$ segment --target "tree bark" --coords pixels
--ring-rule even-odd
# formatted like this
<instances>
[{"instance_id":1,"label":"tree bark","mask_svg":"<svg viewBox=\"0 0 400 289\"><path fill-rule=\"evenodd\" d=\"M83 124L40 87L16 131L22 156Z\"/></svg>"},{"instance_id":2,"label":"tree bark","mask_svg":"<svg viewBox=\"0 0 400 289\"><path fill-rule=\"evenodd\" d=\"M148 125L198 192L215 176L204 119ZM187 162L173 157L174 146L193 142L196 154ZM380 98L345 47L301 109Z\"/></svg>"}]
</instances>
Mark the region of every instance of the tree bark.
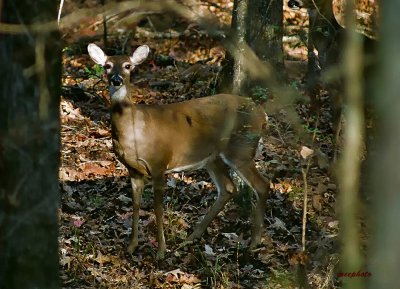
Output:
<instances>
[{"instance_id":1,"label":"tree bark","mask_svg":"<svg viewBox=\"0 0 400 289\"><path fill-rule=\"evenodd\" d=\"M246 26L249 2L252 0L234 0L234 8L232 20L232 27L234 30L235 35L234 42L236 46L239 51L239 57L233 61L233 70L232 89L232 93L241 95L246 94L246 90L245 85L246 75L245 70L243 66L243 62L245 61L245 56L243 53L243 46L246 42Z\"/></svg>"},{"instance_id":2,"label":"tree bark","mask_svg":"<svg viewBox=\"0 0 400 289\"><path fill-rule=\"evenodd\" d=\"M2 66L0 73L0 142L0 288L59 288L58 239L58 223L57 212L59 200L58 175L60 142L59 131L59 102L61 49L58 40L58 33L46 34L40 32L35 34L30 31L29 24L56 20L58 1L42 0L33 1L27 0L4 0L0 13L3 23L26 25L20 35L0 34L0 62Z\"/></svg>"},{"instance_id":3,"label":"tree bark","mask_svg":"<svg viewBox=\"0 0 400 289\"><path fill-rule=\"evenodd\" d=\"M343 149L340 159L339 175L338 181L340 189L339 200L340 236L342 249L341 262L341 268L342 272L357 272L364 268L364 263L360 249L359 214L359 208L360 200L359 196L363 147L364 132L365 128L364 119L363 78L363 46L361 34L355 32L355 28L356 22L353 13L354 5L352 1L347 2L346 24L348 28L346 31L346 41L344 45L343 65L344 71L345 87L344 102L347 108L344 112L346 123L346 127L344 131ZM363 278L348 278L343 280L344 288L360 289L365 287Z\"/></svg>"},{"instance_id":4,"label":"tree bark","mask_svg":"<svg viewBox=\"0 0 400 289\"><path fill-rule=\"evenodd\" d=\"M246 29L247 27L246 39L247 37L247 42L261 60L269 62L279 74L283 73L283 49L282 45L283 31L283 0L253 0L249 2Z\"/></svg>"},{"instance_id":5,"label":"tree bark","mask_svg":"<svg viewBox=\"0 0 400 289\"><path fill-rule=\"evenodd\" d=\"M244 58L243 51L241 51L240 56L235 59L228 49L233 49L240 50L242 45L246 42L246 30L245 28L248 2L252 0L234 0L234 4L232 14L231 32L225 44L228 47L225 59L222 66L222 70L220 74L219 84L217 89L219 93L232 93L240 95L246 94L244 83L247 75L243 65Z\"/></svg>"},{"instance_id":6,"label":"tree bark","mask_svg":"<svg viewBox=\"0 0 400 289\"><path fill-rule=\"evenodd\" d=\"M369 210L373 229L373 235L369 260L369 268L372 275L369 281L369 288L379 289L384 288L398 288L400 261L400 196L399 192L400 184L399 172L400 168L400 124L399 120L400 110L400 100L399 96L400 84L398 77L400 73L400 60L399 56L400 46L400 35L398 31L400 20L398 13L400 9L400 2L395 0L381 1L381 21L380 40L378 50L378 69L375 70L376 80L374 87L374 98L378 124L377 129L377 147L375 157L371 169L371 192L373 200L373 207Z\"/></svg>"},{"instance_id":7,"label":"tree bark","mask_svg":"<svg viewBox=\"0 0 400 289\"><path fill-rule=\"evenodd\" d=\"M251 89L258 85L265 87L266 78L261 75L256 80L250 79L249 74L245 67L244 63L249 56L244 51L244 46L248 45L262 61L268 62L279 76L282 76L284 71L282 46L283 28L283 4L282 0L235 0L232 18L232 33L230 46L239 51L235 59L231 55L227 54L227 59L222 71L221 82L219 89L220 92L234 93L241 95L251 95ZM283 77L274 77L279 80Z\"/></svg>"}]
</instances>

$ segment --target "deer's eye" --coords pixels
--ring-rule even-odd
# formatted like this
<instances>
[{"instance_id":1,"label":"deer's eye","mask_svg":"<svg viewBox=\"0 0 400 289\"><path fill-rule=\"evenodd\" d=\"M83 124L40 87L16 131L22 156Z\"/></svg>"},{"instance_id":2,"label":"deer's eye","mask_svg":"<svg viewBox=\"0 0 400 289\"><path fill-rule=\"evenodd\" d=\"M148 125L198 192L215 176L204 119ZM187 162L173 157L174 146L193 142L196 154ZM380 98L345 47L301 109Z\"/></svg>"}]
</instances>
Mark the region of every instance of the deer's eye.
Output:
<instances>
[{"instance_id":1,"label":"deer's eye","mask_svg":"<svg viewBox=\"0 0 400 289\"><path fill-rule=\"evenodd\" d=\"M108 70L112 68L112 65L110 63L106 63L104 66L104 69Z\"/></svg>"},{"instance_id":2,"label":"deer's eye","mask_svg":"<svg viewBox=\"0 0 400 289\"><path fill-rule=\"evenodd\" d=\"M132 67L132 65L130 64L125 64L124 68L128 70L130 70Z\"/></svg>"}]
</instances>

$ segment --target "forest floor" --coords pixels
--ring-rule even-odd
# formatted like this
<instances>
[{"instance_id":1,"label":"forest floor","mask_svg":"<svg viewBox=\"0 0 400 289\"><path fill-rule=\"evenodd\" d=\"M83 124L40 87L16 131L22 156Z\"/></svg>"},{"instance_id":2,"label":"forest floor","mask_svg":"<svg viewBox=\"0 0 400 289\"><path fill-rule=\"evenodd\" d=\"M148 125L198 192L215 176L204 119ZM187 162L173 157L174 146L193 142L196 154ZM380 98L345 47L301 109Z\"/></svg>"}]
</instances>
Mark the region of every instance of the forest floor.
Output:
<instances>
[{"instance_id":1,"label":"forest floor","mask_svg":"<svg viewBox=\"0 0 400 289\"><path fill-rule=\"evenodd\" d=\"M328 170L311 161L307 171L307 162L301 156L302 141L297 139L291 123L286 120L284 109L269 116L269 134L261 143L256 158L258 170L270 180L271 191L264 220L265 230L262 242L254 252L246 251L250 235L252 198L247 189L225 207L197 243L189 245L184 244L185 239L216 198L216 189L205 171L170 174L166 176L166 190L164 198L164 221L168 252L162 262L156 262L155 217L153 211L151 186L146 186L140 212L140 246L133 255L126 253L127 240L130 234L132 210L130 181L126 169L113 155L109 112L110 102L105 82L84 49L87 43L82 46L70 44L63 51L63 91L60 109L62 125L62 161L60 171L61 205L60 212L60 268L63 288L299 288L297 274L304 268L311 288L337 288L341 285L334 272L338 261L338 223L335 213L336 185ZM180 22L187 27L177 36L154 38L153 28L144 23L127 46L150 45L151 58L136 69L133 80L136 90L132 100L137 103L171 103L208 95L213 93L220 69L220 60L214 58L224 52L218 42L196 27ZM294 44L291 36L286 36L285 50L291 86L296 88L300 99L292 104L302 120L302 125L307 132L314 133L317 145L331 158L333 152L333 137L331 128L329 102L326 91L321 90L322 104L318 127L305 95L302 80L306 61L304 46ZM286 12L286 33L294 33L292 27L306 25L302 12ZM305 251L302 250L302 231L304 192L308 195ZM229 21L230 1L213 1L224 8L225 21ZM111 47L120 47L121 40L116 36L111 42ZM97 5L97 1L86 1L86 5ZM210 53L214 60L209 61Z\"/></svg>"}]
</instances>

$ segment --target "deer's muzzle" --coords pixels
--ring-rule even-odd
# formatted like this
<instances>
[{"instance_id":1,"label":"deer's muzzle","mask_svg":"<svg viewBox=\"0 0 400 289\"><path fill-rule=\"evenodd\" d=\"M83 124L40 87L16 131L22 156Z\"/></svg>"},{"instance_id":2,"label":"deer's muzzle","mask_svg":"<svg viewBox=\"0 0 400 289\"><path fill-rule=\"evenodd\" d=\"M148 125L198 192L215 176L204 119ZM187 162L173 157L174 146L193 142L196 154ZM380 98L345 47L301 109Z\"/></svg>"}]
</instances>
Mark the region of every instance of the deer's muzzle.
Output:
<instances>
[{"instance_id":1,"label":"deer's muzzle","mask_svg":"<svg viewBox=\"0 0 400 289\"><path fill-rule=\"evenodd\" d=\"M113 86L119 86L123 85L123 78L118 74L114 74L109 80L110 84Z\"/></svg>"}]
</instances>

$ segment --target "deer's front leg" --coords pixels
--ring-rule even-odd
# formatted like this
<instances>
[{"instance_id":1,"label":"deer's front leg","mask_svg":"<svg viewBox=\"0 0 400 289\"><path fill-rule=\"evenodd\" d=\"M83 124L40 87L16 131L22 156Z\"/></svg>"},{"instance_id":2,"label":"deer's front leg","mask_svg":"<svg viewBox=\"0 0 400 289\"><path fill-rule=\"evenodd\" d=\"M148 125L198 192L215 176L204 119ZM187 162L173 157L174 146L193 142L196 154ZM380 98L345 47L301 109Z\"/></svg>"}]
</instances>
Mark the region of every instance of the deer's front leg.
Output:
<instances>
[{"instance_id":1,"label":"deer's front leg","mask_svg":"<svg viewBox=\"0 0 400 289\"><path fill-rule=\"evenodd\" d=\"M157 227L157 239L158 245L157 260L160 260L164 258L166 250L166 246L165 241L163 225L163 206L164 184L164 176L153 176L153 180L154 202L154 207L156 219Z\"/></svg>"},{"instance_id":2,"label":"deer's front leg","mask_svg":"<svg viewBox=\"0 0 400 289\"><path fill-rule=\"evenodd\" d=\"M127 249L128 253L133 253L137 247L138 245L138 232L139 216L140 204L144 186L144 181L143 176L139 175L138 174L134 172L130 172L131 182L133 192L132 195L133 208L132 221L132 230L131 234L130 243Z\"/></svg>"}]
</instances>

